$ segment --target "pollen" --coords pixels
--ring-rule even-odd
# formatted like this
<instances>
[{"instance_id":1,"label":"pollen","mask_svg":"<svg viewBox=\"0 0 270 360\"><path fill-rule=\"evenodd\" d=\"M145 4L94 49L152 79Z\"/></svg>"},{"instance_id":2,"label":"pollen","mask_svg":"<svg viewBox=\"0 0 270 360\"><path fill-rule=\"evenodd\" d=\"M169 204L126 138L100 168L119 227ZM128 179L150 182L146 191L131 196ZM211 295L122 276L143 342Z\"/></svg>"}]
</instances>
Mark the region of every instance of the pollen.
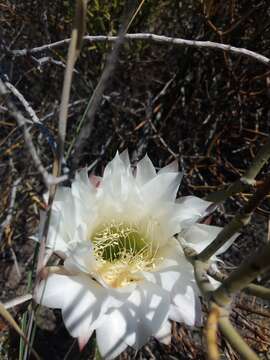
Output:
<instances>
[{"instance_id":1,"label":"pollen","mask_svg":"<svg viewBox=\"0 0 270 360\"><path fill-rule=\"evenodd\" d=\"M98 263L98 273L109 286L116 288L124 286L140 280L141 278L138 274L142 271L148 271L155 267L157 249L154 249L152 240L147 238L136 225L116 222L116 220L101 226L95 231L92 237L92 242L94 246L94 253Z\"/></svg>"}]
</instances>

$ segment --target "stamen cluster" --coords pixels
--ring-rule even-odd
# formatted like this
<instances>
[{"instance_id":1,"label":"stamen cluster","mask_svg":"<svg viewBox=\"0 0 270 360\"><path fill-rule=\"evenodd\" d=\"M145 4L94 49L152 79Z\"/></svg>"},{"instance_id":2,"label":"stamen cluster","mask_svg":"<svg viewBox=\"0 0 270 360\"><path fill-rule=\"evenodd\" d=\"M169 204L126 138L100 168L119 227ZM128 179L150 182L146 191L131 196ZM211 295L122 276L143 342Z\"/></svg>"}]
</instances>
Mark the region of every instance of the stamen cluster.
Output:
<instances>
[{"instance_id":1,"label":"stamen cluster","mask_svg":"<svg viewBox=\"0 0 270 360\"><path fill-rule=\"evenodd\" d=\"M92 237L92 242L94 246L94 254L98 264L98 271L102 278L112 287L121 287L135 281L139 281L140 277L136 273L147 270L153 269L157 260L156 257L157 249L153 250L153 242L141 233L137 225L120 222L113 220L109 223L105 223L97 229Z\"/></svg>"}]
</instances>

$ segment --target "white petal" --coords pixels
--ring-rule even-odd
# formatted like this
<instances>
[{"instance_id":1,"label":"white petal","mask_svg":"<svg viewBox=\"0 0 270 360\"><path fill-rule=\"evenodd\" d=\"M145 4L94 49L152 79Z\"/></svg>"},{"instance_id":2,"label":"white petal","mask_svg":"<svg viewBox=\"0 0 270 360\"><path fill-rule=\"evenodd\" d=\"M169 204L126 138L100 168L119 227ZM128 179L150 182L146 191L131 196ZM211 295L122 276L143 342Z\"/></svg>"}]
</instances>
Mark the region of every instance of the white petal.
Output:
<instances>
[{"instance_id":1,"label":"white petal","mask_svg":"<svg viewBox=\"0 0 270 360\"><path fill-rule=\"evenodd\" d=\"M89 200L86 196L80 199L74 196L70 200L64 203L64 209L62 209L63 216L67 230L71 238L75 235L74 234L78 227L82 225L83 223L88 225L92 223L95 219L96 215L96 210L94 201Z\"/></svg>"},{"instance_id":2,"label":"white petal","mask_svg":"<svg viewBox=\"0 0 270 360\"><path fill-rule=\"evenodd\" d=\"M139 212L143 218L137 220L137 222L142 233L145 234L145 237L153 242L153 246L157 248L165 245L168 241L170 237L169 235L172 230L168 227L167 218L167 213L162 214L162 208L157 209L156 213L154 213L154 210L152 211L146 207ZM166 203L163 207L166 208ZM145 213L146 210L150 213ZM151 212L154 214L151 216Z\"/></svg>"},{"instance_id":3,"label":"white petal","mask_svg":"<svg viewBox=\"0 0 270 360\"><path fill-rule=\"evenodd\" d=\"M194 326L196 324L201 324L202 316L201 306L199 298L192 287L187 285L185 293L177 292L173 298L173 304L175 305L182 316L184 323L185 323L190 326Z\"/></svg>"},{"instance_id":4,"label":"white petal","mask_svg":"<svg viewBox=\"0 0 270 360\"><path fill-rule=\"evenodd\" d=\"M170 301L169 293L163 290L159 287L149 282L145 281L141 282L124 304L128 309L131 316L130 322L133 326L135 337L126 340L128 344L138 349L144 345L148 341L149 337L157 333L160 329L165 321L167 320L169 311Z\"/></svg>"},{"instance_id":5,"label":"white petal","mask_svg":"<svg viewBox=\"0 0 270 360\"><path fill-rule=\"evenodd\" d=\"M156 175L156 171L154 166L153 165L153 164L147 155L144 155L146 156L137 163L136 174L136 183L140 186L141 186L153 179Z\"/></svg>"},{"instance_id":6,"label":"white petal","mask_svg":"<svg viewBox=\"0 0 270 360\"><path fill-rule=\"evenodd\" d=\"M141 189L142 198L144 199L145 204L148 208L151 212L155 206L162 206L163 201L168 202L175 200L177 191L181 181L182 175L181 173L175 173L169 172L171 173L165 173L158 175L150 181L144 185Z\"/></svg>"},{"instance_id":7,"label":"white petal","mask_svg":"<svg viewBox=\"0 0 270 360\"><path fill-rule=\"evenodd\" d=\"M91 187L91 185L88 174L87 167L84 168L76 172L75 179L80 182L80 184L85 186L85 188L89 188L93 191L94 191L94 187Z\"/></svg>"},{"instance_id":8,"label":"white petal","mask_svg":"<svg viewBox=\"0 0 270 360\"><path fill-rule=\"evenodd\" d=\"M179 170L178 161L176 160L172 162L171 163L164 167L159 170L158 174L160 174L168 172L178 172Z\"/></svg>"},{"instance_id":9,"label":"white petal","mask_svg":"<svg viewBox=\"0 0 270 360\"><path fill-rule=\"evenodd\" d=\"M72 295L69 300L62 309L62 314L65 325L73 337L79 337L88 332L92 332L98 322L108 308L108 297L106 291L98 284L94 281L91 280L91 285L81 277L73 278L75 280L70 288L72 288Z\"/></svg>"},{"instance_id":10,"label":"white petal","mask_svg":"<svg viewBox=\"0 0 270 360\"><path fill-rule=\"evenodd\" d=\"M104 170L103 177L103 181L110 181L110 178L119 174L125 173L126 171L126 167L121 158L119 155L118 150L115 156L112 161L109 162L106 166Z\"/></svg>"},{"instance_id":11,"label":"white petal","mask_svg":"<svg viewBox=\"0 0 270 360\"><path fill-rule=\"evenodd\" d=\"M154 271L143 272L142 275L149 281L150 281L172 294L177 290L180 291L185 292L185 287L191 283L195 283L194 278L194 274L192 266L186 259L183 253L180 250L179 252L180 246L173 241L171 241L165 246L158 251L156 257L162 259L157 263ZM170 245L173 242L176 246Z\"/></svg>"},{"instance_id":12,"label":"white petal","mask_svg":"<svg viewBox=\"0 0 270 360\"><path fill-rule=\"evenodd\" d=\"M96 188L90 180L88 174L87 168L85 168L81 170L77 172L76 171L75 179L72 183L72 189L71 187L72 195L86 202L93 202L96 191Z\"/></svg>"},{"instance_id":13,"label":"white petal","mask_svg":"<svg viewBox=\"0 0 270 360\"><path fill-rule=\"evenodd\" d=\"M35 290L34 297L35 301L40 304L52 308L57 308L61 309L66 299L63 296L63 290L69 285L69 281L68 277L53 274L49 276L47 280L42 280Z\"/></svg>"},{"instance_id":14,"label":"white petal","mask_svg":"<svg viewBox=\"0 0 270 360\"><path fill-rule=\"evenodd\" d=\"M119 355L123 351L127 348L127 344L124 340L130 335L130 331L129 327L130 323L123 312L122 313L120 309L116 309L108 315L104 316L102 324L96 329L96 338L100 354L101 354L102 358L107 360L112 359Z\"/></svg>"},{"instance_id":15,"label":"white petal","mask_svg":"<svg viewBox=\"0 0 270 360\"><path fill-rule=\"evenodd\" d=\"M38 230L38 232L31 236L29 238L35 241L40 241L44 232L44 228L46 220L47 214L45 211L41 210L40 213L40 220Z\"/></svg>"},{"instance_id":16,"label":"white petal","mask_svg":"<svg viewBox=\"0 0 270 360\"><path fill-rule=\"evenodd\" d=\"M76 245L77 242L85 241L87 240L87 236L96 219L97 213L96 215L94 206L90 207L87 202L84 201L88 199L81 200L76 197L71 195L66 198L66 201L57 202L57 209L52 211L48 240L48 246L52 247L56 250L67 251Z\"/></svg>"},{"instance_id":17,"label":"white petal","mask_svg":"<svg viewBox=\"0 0 270 360\"><path fill-rule=\"evenodd\" d=\"M109 299L108 292L96 282L87 277L82 275L74 276L67 276L52 274L46 280L41 282L35 295L35 300L45 306L53 308L61 308L64 322L67 329L73 337L83 337L90 336L92 331L102 318L108 307Z\"/></svg>"},{"instance_id":18,"label":"white petal","mask_svg":"<svg viewBox=\"0 0 270 360\"><path fill-rule=\"evenodd\" d=\"M185 322L182 314L176 305L172 304L171 303L169 311L169 315L168 316L170 320L180 323L184 323Z\"/></svg>"},{"instance_id":19,"label":"white petal","mask_svg":"<svg viewBox=\"0 0 270 360\"><path fill-rule=\"evenodd\" d=\"M175 306L174 317L171 317L172 316L171 312L173 307L170 308L170 317L173 320L184 322L189 325L193 325L201 321L201 312L199 299L198 295L199 291L195 282L194 273L192 266L186 259L183 253L180 252L177 246L171 246L166 246L160 250L157 256L161 256L164 260L157 264L156 271L152 272L144 272L143 274L146 279L154 283L170 293L170 296L172 300L172 304Z\"/></svg>"},{"instance_id":20,"label":"white petal","mask_svg":"<svg viewBox=\"0 0 270 360\"><path fill-rule=\"evenodd\" d=\"M134 191L134 185L135 181L131 171L130 167L127 168L117 152L115 158L105 167L102 183L98 189L98 193L102 195L100 201L103 202L105 201L110 202L117 208L117 206L121 208L121 203L125 202L128 198Z\"/></svg>"},{"instance_id":21,"label":"white petal","mask_svg":"<svg viewBox=\"0 0 270 360\"><path fill-rule=\"evenodd\" d=\"M60 217L61 215L61 221L63 222L62 226L64 226L65 230L65 231L69 236L71 240L77 226L77 221L78 214L76 214L75 201L74 197L71 195L69 196L68 196L64 202L58 202L59 209L58 214L54 215Z\"/></svg>"},{"instance_id":22,"label":"white petal","mask_svg":"<svg viewBox=\"0 0 270 360\"><path fill-rule=\"evenodd\" d=\"M62 202L66 201L67 198L71 196L71 189L69 187L59 186L57 188L54 200L53 207L56 206L58 202Z\"/></svg>"},{"instance_id":23,"label":"white petal","mask_svg":"<svg viewBox=\"0 0 270 360\"><path fill-rule=\"evenodd\" d=\"M203 224L196 224L191 226L186 230L180 234L180 237L183 237L185 243L189 246L193 248L198 253L205 249L217 236L223 229L223 228L215 226ZM218 255L224 252L231 246L233 242L239 234L238 233L233 236L229 241L218 250L215 255Z\"/></svg>"},{"instance_id":24,"label":"white petal","mask_svg":"<svg viewBox=\"0 0 270 360\"><path fill-rule=\"evenodd\" d=\"M65 261L64 265L66 269L72 272L78 273L83 272L87 274L96 274L97 264L95 257L93 253L93 249L92 245L90 241L86 242L88 243L79 243L73 250Z\"/></svg>"},{"instance_id":25,"label":"white petal","mask_svg":"<svg viewBox=\"0 0 270 360\"><path fill-rule=\"evenodd\" d=\"M212 203L196 197L192 196L185 196L187 197L182 197L178 199L177 200L178 206L178 210L175 217L171 220L180 222L181 226L185 227L189 226L197 221L201 218L205 216L209 213L208 211L211 207Z\"/></svg>"},{"instance_id":26,"label":"white petal","mask_svg":"<svg viewBox=\"0 0 270 360\"><path fill-rule=\"evenodd\" d=\"M120 158L126 167L127 168L131 167L130 166L130 162L128 150L127 149L125 150L121 153L119 155Z\"/></svg>"},{"instance_id":27,"label":"white petal","mask_svg":"<svg viewBox=\"0 0 270 360\"><path fill-rule=\"evenodd\" d=\"M59 211L52 210L51 213L50 225L49 227L46 246L50 248L54 251L60 251L66 253L68 250L68 246L70 239L66 231L65 226L62 215Z\"/></svg>"},{"instance_id":28,"label":"white petal","mask_svg":"<svg viewBox=\"0 0 270 360\"><path fill-rule=\"evenodd\" d=\"M177 238L171 237L166 245L166 246L160 248L156 256L156 257L161 260L156 264L156 270L159 271L165 269L163 270L168 270L169 267L175 266L179 271L183 271L183 269L187 269L187 271L191 271L193 269L192 265L188 262L184 256L184 253L181 246L177 240L175 239Z\"/></svg>"},{"instance_id":29,"label":"white petal","mask_svg":"<svg viewBox=\"0 0 270 360\"><path fill-rule=\"evenodd\" d=\"M156 234L153 234L153 238L158 237L162 237L166 240L160 241L159 240L159 244L162 245L167 242L167 240L173 236L173 235L178 234L181 230L181 226L179 221L171 221L174 217L178 210L178 205L173 202L162 202L162 204L154 209L152 217L155 217L157 226L155 226L155 230Z\"/></svg>"},{"instance_id":30,"label":"white petal","mask_svg":"<svg viewBox=\"0 0 270 360\"><path fill-rule=\"evenodd\" d=\"M73 236L72 243L75 247L78 244L89 242L89 231L90 225L84 222L83 223L83 219L81 219L81 222L76 228ZM90 223L92 226L91 222ZM93 222L93 219L92 220Z\"/></svg>"},{"instance_id":31,"label":"white petal","mask_svg":"<svg viewBox=\"0 0 270 360\"><path fill-rule=\"evenodd\" d=\"M171 341L171 323L170 321L166 321L155 335L154 335L158 340L159 341L167 345L169 345Z\"/></svg>"},{"instance_id":32,"label":"white petal","mask_svg":"<svg viewBox=\"0 0 270 360\"><path fill-rule=\"evenodd\" d=\"M57 191L55 200L53 203L53 208L55 211L55 213L59 212L65 223L66 231L72 239L75 228L83 221L87 221L91 216L91 209L94 205L93 201L86 196L82 190L82 187L83 186L77 186L78 181L76 179L71 186L79 189L77 190L82 192L82 198L76 196L70 188L64 187L59 187Z\"/></svg>"}]
</instances>

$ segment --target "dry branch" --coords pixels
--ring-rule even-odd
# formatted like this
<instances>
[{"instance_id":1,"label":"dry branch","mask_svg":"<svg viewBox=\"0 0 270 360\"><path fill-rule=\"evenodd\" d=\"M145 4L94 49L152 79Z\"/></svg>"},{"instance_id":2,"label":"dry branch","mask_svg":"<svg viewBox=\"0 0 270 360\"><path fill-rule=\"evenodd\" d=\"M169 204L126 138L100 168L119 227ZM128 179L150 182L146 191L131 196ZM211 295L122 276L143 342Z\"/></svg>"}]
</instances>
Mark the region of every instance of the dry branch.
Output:
<instances>
[{"instance_id":1,"label":"dry branch","mask_svg":"<svg viewBox=\"0 0 270 360\"><path fill-rule=\"evenodd\" d=\"M32 122L40 124L40 121L38 117L33 109L25 98L14 85L13 86L10 82L6 81L5 84L5 85L10 91L20 102L21 103L32 120Z\"/></svg>"},{"instance_id":2,"label":"dry branch","mask_svg":"<svg viewBox=\"0 0 270 360\"><path fill-rule=\"evenodd\" d=\"M228 317L224 315L220 317L219 322L219 327L224 337L225 337L232 347L235 350L241 355L241 359L246 360L259 360L259 358L255 353L247 344L238 332L233 326L230 321Z\"/></svg>"},{"instance_id":3,"label":"dry branch","mask_svg":"<svg viewBox=\"0 0 270 360\"><path fill-rule=\"evenodd\" d=\"M25 143L30 154L33 160L35 166L42 176L45 184L48 188L50 185L54 185L67 179L67 176L57 177L54 176L48 172L42 163L40 159L33 143L31 135L26 125L27 121L24 117L16 108L13 103L9 100L7 100L7 104L10 112L12 116L16 119L18 126L22 128L24 136ZM8 91L3 81L0 78L0 94L4 95L8 95Z\"/></svg>"},{"instance_id":4,"label":"dry branch","mask_svg":"<svg viewBox=\"0 0 270 360\"><path fill-rule=\"evenodd\" d=\"M218 289L214 291L212 295L216 303L220 305L225 306L231 302L231 296L238 291L242 290L246 287L259 275L270 268L270 245L269 243L265 246L264 246L253 255L242 263L237 269L232 272L224 282L220 285Z\"/></svg>"},{"instance_id":5,"label":"dry branch","mask_svg":"<svg viewBox=\"0 0 270 360\"><path fill-rule=\"evenodd\" d=\"M240 48L225 44L208 41L201 41L170 37L148 33L136 33L132 34L126 34L125 39L133 41L140 40L170 45L181 46L188 46L198 48L204 48L228 52L246 57L251 58L268 66L270 65L270 59L265 56L244 48ZM67 45L72 39L65 39L60 41L49 44L44 45L30 49L11 50L6 51L14 56L24 56L28 54L33 54L41 52L63 46ZM119 38L116 36L111 36L99 35L97 36L85 36L83 40L91 43L96 42L116 42Z\"/></svg>"},{"instance_id":6,"label":"dry branch","mask_svg":"<svg viewBox=\"0 0 270 360\"><path fill-rule=\"evenodd\" d=\"M9 227L10 224L12 220L12 218L16 196L18 186L21 181L21 178L19 178L15 180L12 186L9 204L8 208L7 215L6 219L4 220L0 226L0 242L2 239L3 233L7 227Z\"/></svg>"},{"instance_id":7,"label":"dry branch","mask_svg":"<svg viewBox=\"0 0 270 360\"><path fill-rule=\"evenodd\" d=\"M208 316L205 332L206 332L206 339L208 355L208 359L211 360L219 360L220 358L218 348L218 338L217 334L218 326L218 321L220 316L220 312L219 307L213 305Z\"/></svg>"},{"instance_id":8,"label":"dry branch","mask_svg":"<svg viewBox=\"0 0 270 360\"><path fill-rule=\"evenodd\" d=\"M68 109L72 79L73 72L75 64L80 52L83 37L85 29L86 13L86 0L81 0L76 2L76 10L72 32L72 35L68 53L67 61L67 65L65 73L63 88L61 101L59 118L58 137L58 176L61 172L61 165L63 160L64 152L64 148L66 133L67 121Z\"/></svg>"}]
</instances>

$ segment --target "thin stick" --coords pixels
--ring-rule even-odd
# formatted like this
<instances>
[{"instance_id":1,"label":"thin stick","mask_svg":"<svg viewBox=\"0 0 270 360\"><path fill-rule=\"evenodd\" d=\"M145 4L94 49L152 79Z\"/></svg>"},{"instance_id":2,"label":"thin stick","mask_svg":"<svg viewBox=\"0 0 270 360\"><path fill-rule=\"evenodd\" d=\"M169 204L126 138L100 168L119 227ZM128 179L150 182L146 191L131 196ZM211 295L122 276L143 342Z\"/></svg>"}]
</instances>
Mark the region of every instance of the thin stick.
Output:
<instances>
[{"instance_id":1,"label":"thin stick","mask_svg":"<svg viewBox=\"0 0 270 360\"><path fill-rule=\"evenodd\" d=\"M228 44L225 44L208 41L187 40L187 39L169 37L150 33L136 33L132 34L126 34L125 39L136 41L142 40L156 43L160 43L170 45L181 46L186 46L224 51L247 57L262 63L268 66L270 65L270 60L268 57L247 49L235 47ZM64 39L64 40L30 49L12 50L6 51L10 53L15 56L24 56L30 54L37 53L63 46L69 43L72 39ZM101 35L97 36L85 36L83 41L92 42L116 42L118 38L117 36L108 36Z\"/></svg>"},{"instance_id":2,"label":"thin stick","mask_svg":"<svg viewBox=\"0 0 270 360\"><path fill-rule=\"evenodd\" d=\"M222 333L227 340L235 351L241 356L241 359L246 360L259 360L259 358L252 349L248 346L244 340L233 326L227 316L221 316L219 320L219 327Z\"/></svg>"},{"instance_id":3,"label":"thin stick","mask_svg":"<svg viewBox=\"0 0 270 360\"><path fill-rule=\"evenodd\" d=\"M32 298L32 294L24 294L26 295L19 296L15 298L4 303L3 304L3 305L5 308L6 309L12 308L19 305L31 300Z\"/></svg>"},{"instance_id":4,"label":"thin stick","mask_svg":"<svg viewBox=\"0 0 270 360\"><path fill-rule=\"evenodd\" d=\"M246 286L243 290L246 294L256 296L262 299L268 300L269 302L270 298L270 288L267 288L263 286L255 284L248 284L250 285ZM270 262L270 259L269 260Z\"/></svg>"},{"instance_id":5,"label":"thin stick","mask_svg":"<svg viewBox=\"0 0 270 360\"><path fill-rule=\"evenodd\" d=\"M71 40L68 53L67 62L67 66L65 71L65 75L62 94L60 109L59 119L58 138L58 177L61 172L61 166L63 158L64 152L64 147L66 134L67 120L69 99L74 67L77 59L79 55L84 33L85 30L86 14L87 5L85 0L78 0L76 3L76 10L73 27Z\"/></svg>"},{"instance_id":6,"label":"thin stick","mask_svg":"<svg viewBox=\"0 0 270 360\"><path fill-rule=\"evenodd\" d=\"M207 347L208 359L211 360L218 360L220 359L218 347L218 338L217 334L218 326L218 322L220 315L220 311L218 306L213 305L208 316L205 332L206 332L206 339Z\"/></svg>"},{"instance_id":7,"label":"thin stick","mask_svg":"<svg viewBox=\"0 0 270 360\"><path fill-rule=\"evenodd\" d=\"M10 82L6 81L5 84L5 85L10 91L20 102L21 103L32 120L32 122L40 124L41 123L38 117L33 109L25 98L14 85L13 86Z\"/></svg>"},{"instance_id":8,"label":"thin stick","mask_svg":"<svg viewBox=\"0 0 270 360\"><path fill-rule=\"evenodd\" d=\"M246 294L256 296L262 299L269 300L270 300L270 288L263 286L251 283L245 287L241 290ZM229 277L227 276L214 270L210 267L207 271L208 275L210 276L219 282L222 283Z\"/></svg>"},{"instance_id":9,"label":"thin stick","mask_svg":"<svg viewBox=\"0 0 270 360\"><path fill-rule=\"evenodd\" d=\"M49 173L43 165L38 155L34 145L32 139L31 135L26 125L26 120L23 115L19 112L11 101L7 101L8 108L12 116L16 119L18 126L23 129L24 138L26 146L31 156L35 166L42 176L44 182L47 187L50 187L50 185L54 185L67 179L67 176L57 177ZM7 95L8 91L3 81L0 78L0 94Z\"/></svg>"},{"instance_id":10,"label":"thin stick","mask_svg":"<svg viewBox=\"0 0 270 360\"><path fill-rule=\"evenodd\" d=\"M0 240L1 242L2 238L3 233L5 230L10 224L12 220L13 213L16 197L18 185L20 184L21 180L21 178L18 178L13 184L12 186L9 204L8 208L7 215L6 219L4 220L0 226Z\"/></svg>"}]
</instances>

